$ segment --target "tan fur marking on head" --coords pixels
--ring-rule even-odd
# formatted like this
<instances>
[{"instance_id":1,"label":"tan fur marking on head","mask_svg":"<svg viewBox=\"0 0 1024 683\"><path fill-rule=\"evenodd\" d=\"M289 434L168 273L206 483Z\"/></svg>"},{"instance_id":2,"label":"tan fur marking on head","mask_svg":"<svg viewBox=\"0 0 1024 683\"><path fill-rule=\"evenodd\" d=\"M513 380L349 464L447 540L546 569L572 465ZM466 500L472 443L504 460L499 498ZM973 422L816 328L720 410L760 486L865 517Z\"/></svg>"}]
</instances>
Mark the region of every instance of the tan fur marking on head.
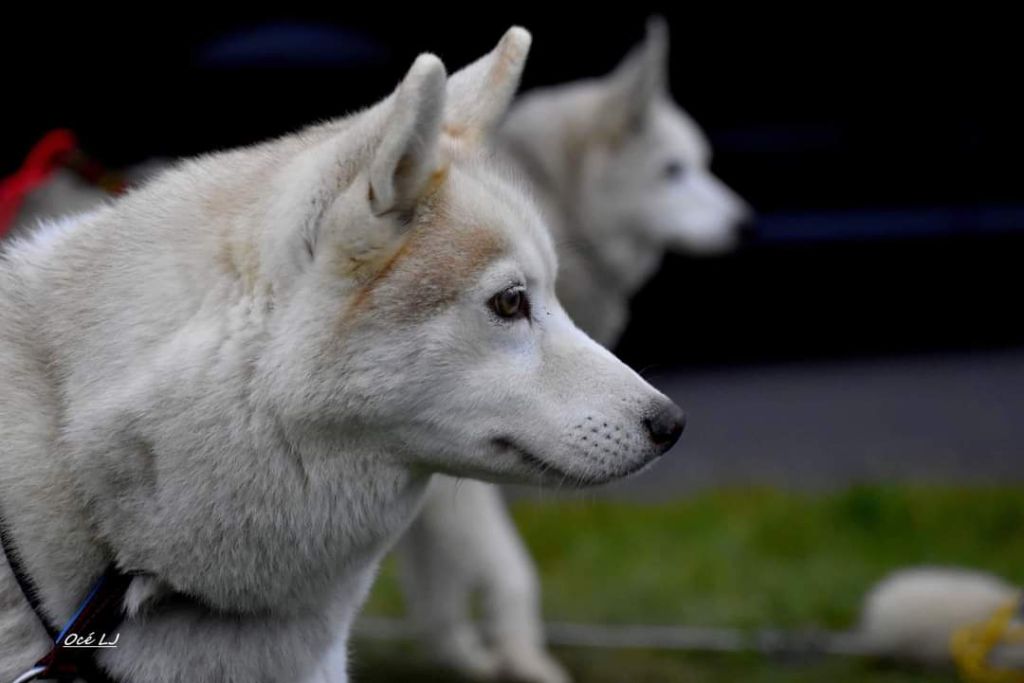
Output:
<instances>
[{"instance_id":1,"label":"tan fur marking on head","mask_svg":"<svg viewBox=\"0 0 1024 683\"><path fill-rule=\"evenodd\" d=\"M455 301L473 279L508 247L503 236L494 231L479 226L453 225L442 201L434 201L428 219L414 226L401 243L355 293L340 323L345 327L363 312L397 321L412 321L430 317Z\"/></svg>"},{"instance_id":2,"label":"tan fur marking on head","mask_svg":"<svg viewBox=\"0 0 1024 683\"><path fill-rule=\"evenodd\" d=\"M381 244L369 245L357 252L349 250L339 255L336 270L339 277L352 278L364 288L372 285L372 281L391 266L392 262L400 255L404 242L395 250L390 239L384 237L379 240ZM435 198L447 179L448 165L437 169L430 175L417 199L417 204L421 206L429 206L436 203ZM369 190L372 202L372 185Z\"/></svg>"},{"instance_id":3,"label":"tan fur marking on head","mask_svg":"<svg viewBox=\"0 0 1024 683\"><path fill-rule=\"evenodd\" d=\"M360 286L364 286L374 278L378 272L382 270L395 255L401 244L396 249L390 240L383 238L377 243L345 248L339 251L336 266L334 270L338 277L353 280Z\"/></svg>"},{"instance_id":4,"label":"tan fur marking on head","mask_svg":"<svg viewBox=\"0 0 1024 683\"><path fill-rule=\"evenodd\" d=\"M427 201L435 195L446 181L449 169L448 165L444 165L436 170L432 173L419 197L419 201Z\"/></svg>"},{"instance_id":5,"label":"tan fur marking on head","mask_svg":"<svg viewBox=\"0 0 1024 683\"><path fill-rule=\"evenodd\" d=\"M360 288L354 296L348 307L346 318L363 307L369 294L373 291L375 285L389 274L396 264L408 250L411 240L406 238L384 263L372 272L365 283ZM365 273L372 264L368 262L362 262L360 267Z\"/></svg>"},{"instance_id":6,"label":"tan fur marking on head","mask_svg":"<svg viewBox=\"0 0 1024 683\"><path fill-rule=\"evenodd\" d=\"M499 233L483 228L459 228L446 230L425 226L409 238L409 246L401 263L391 268L384 281L377 289L395 314L394 319L417 320L432 316L453 303L469 286L474 278L508 247ZM401 309L393 308L396 301Z\"/></svg>"}]
</instances>

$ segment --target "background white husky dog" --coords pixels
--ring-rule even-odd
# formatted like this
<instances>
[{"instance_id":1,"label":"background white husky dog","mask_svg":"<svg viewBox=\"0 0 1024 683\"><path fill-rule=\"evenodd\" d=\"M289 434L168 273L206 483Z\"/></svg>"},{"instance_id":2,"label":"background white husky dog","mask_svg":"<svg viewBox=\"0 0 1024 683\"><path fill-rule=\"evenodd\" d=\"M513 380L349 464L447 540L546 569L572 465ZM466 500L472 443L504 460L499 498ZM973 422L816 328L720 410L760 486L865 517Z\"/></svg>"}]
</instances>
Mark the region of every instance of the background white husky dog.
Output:
<instances>
[{"instance_id":1,"label":"background white husky dog","mask_svg":"<svg viewBox=\"0 0 1024 683\"><path fill-rule=\"evenodd\" d=\"M749 206L709 170L710 146L698 126L672 99L667 87L668 36L664 20L652 19L645 39L611 74L603 78L532 91L516 102L499 132L501 147L529 175L553 232L560 263L557 294L576 324L605 347L614 345L626 325L630 297L655 273L668 249L694 254L720 253L736 246L741 225L751 217ZM412 612L433 649L443 660L471 676L558 683L569 678L544 651L536 572L495 488L482 484L437 478L425 506L400 545L404 583ZM485 632L481 635L469 618L471 593L481 592Z\"/></svg>"},{"instance_id":2,"label":"background white husky dog","mask_svg":"<svg viewBox=\"0 0 1024 683\"><path fill-rule=\"evenodd\" d=\"M184 162L110 206L48 228L7 248L0 274L0 497L8 529L54 625L63 622L107 563L143 573L129 593L132 613L120 627L119 647L102 651L98 661L120 681L344 681L344 640L381 556L415 513L433 471L512 482L596 484L638 471L671 446L683 428L680 409L573 325L555 297L555 252L543 221L518 184L487 153L481 142L501 117L514 91L528 48L529 34L513 28L492 53L449 79L436 56L419 56L393 96L359 114L260 145ZM0 679L10 679L46 650L48 640L5 565L0 567Z\"/></svg>"}]
</instances>

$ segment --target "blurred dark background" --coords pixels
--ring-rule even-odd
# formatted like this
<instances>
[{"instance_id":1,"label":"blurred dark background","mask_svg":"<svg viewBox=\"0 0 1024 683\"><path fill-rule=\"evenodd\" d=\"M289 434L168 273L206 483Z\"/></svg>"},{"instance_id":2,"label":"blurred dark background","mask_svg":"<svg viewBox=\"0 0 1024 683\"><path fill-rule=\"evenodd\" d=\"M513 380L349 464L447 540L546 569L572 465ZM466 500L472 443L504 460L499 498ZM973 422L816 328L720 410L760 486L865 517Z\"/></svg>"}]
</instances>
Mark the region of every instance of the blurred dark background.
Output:
<instances>
[{"instance_id":1,"label":"blurred dark background","mask_svg":"<svg viewBox=\"0 0 1024 683\"><path fill-rule=\"evenodd\" d=\"M682 3L658 7L635 3L610 10L524 6L502 11L489 4L474 12L442 5L417 8L338 5L330 10L233 12L139 8L131 12L33 17L5 22L1 47L4 58L4 135L0 136L0 173L12 172L35 139L54 126L72 127L90 153L115 168L155 156L176 157L249 143L368 105L391 90L418 51L433 50L453 69L486 52L509 23L521 23L533 31L535 40L524 88L605 73L642 37L646 16L662 12L672 25L672 85L676 98L706 128L715 149L714 169L759 210L758 236L732 256L703 260L674 257L637 300L632 324L618 351L635 366L693 365L1006 347L1024 342L1019 289L1024 240L1019 38L1010 34L1015 21L982 9L951 14L830 6L828 10L754 10L736 4L697 9Z\"/></svg>"}]
</instances>

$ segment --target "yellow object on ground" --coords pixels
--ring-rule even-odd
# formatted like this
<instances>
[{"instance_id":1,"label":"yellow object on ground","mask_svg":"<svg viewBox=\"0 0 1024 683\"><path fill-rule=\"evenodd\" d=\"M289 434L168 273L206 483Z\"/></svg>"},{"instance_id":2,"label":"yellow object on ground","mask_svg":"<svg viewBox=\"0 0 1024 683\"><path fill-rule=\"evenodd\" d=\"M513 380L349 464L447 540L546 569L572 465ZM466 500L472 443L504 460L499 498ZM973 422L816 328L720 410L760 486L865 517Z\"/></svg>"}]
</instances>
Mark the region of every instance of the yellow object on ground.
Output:
<instances>
[{"instance_id":1,"label":"yellow object on ground","mask_svg":"<svg viewBox=\"0 0 1024 683\"><path fill-rule=\"evenodd\" d=\"M955 632L951 638L950 646L953 657L961 676L966 683L1024 683L1024 669L1016 668L1003 668L992 663L992 654L997 647L1008 645L1020 645L1024 648L1024 626L1017 618L1021 613L1022 603L1019 597L1001 606L984 622L963 627Z\"/></svg>"}]
</instances>

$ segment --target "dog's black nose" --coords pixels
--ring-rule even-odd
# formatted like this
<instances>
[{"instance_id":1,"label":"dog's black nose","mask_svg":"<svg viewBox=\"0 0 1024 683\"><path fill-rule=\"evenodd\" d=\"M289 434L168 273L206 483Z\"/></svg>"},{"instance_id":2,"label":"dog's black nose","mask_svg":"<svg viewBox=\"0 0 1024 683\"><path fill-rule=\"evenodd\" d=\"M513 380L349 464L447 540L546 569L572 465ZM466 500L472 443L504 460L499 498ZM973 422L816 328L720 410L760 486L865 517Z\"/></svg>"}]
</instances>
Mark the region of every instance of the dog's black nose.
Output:
<instances>
[{"instance_id":1,"label":"dog's black nose","mask_svg":"<svg viewBox=\"0 0 1024 683\"><path fill-rule=\"evenodd\" d=\"M670 449L677 441L685 428L686 420L685 414L681 408L671 401L664 401L653 414L644 419L644 425L653 443L660 448L663 453Z\"/></svg>"}]
</instances>

